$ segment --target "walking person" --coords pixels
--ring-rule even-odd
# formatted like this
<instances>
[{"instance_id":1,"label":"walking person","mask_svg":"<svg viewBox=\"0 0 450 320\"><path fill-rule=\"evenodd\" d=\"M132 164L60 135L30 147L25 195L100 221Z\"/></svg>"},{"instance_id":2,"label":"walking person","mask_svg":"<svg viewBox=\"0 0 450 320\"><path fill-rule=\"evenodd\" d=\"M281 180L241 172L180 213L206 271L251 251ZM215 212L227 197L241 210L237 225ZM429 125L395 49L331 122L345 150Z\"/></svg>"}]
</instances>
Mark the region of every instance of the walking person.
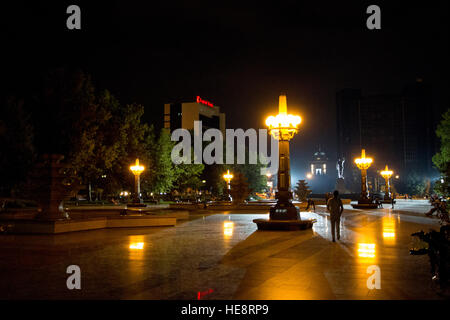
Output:
<instances>
[{"instance_id":1,"label":"walking person","mask_svg":"<svg viewBox=\"0 0 450 320\"><path fill-rule=\"evenodd\" d=\"M341 199L339 197L339 193L336 189L333 193L333 197L330 198L327 202L327 209L330 213L331 230L332 236L332 241L335 242L336 235L338 240L340 240L340 217L344 209L343 206Z\"/></svg>"},{"instance_id":2,"label":"walking person","mask_svg":"<svg viewBox=\"0 0 450 320\"><path fill-rule=\"evenodd\" d=\"M307 203L307 207L306 207L305 211L308 211L308 209L312 208L313 212L315 212L315 204L313 200L312 199L308 199Z\"/></svg>"},{"instance_id":3,"label":"walking person","mask_svg":"<svg viewBox=\"0 0 450 320\"><path fill-rule=\"evenodd\" d=\"M391 203L392 205L392 209L394 209L394 205L396 201L395 202L396 197L395 193L392 193Z\"/></svg>"}]
</instances>

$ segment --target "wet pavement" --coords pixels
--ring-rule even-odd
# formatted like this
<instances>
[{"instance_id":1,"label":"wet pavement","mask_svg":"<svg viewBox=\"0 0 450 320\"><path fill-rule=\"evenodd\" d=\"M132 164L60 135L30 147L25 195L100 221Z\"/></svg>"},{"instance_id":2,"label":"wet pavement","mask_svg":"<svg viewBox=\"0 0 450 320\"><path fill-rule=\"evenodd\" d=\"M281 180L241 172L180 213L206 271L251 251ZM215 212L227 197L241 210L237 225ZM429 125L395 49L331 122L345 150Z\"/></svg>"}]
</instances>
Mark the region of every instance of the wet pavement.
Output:
<instances>
[{"instance_id":1,"label":"wet pavement","mask_svg":"<svg viewBox=\"0 0 450 320\"><path fill-rule=\"evenodd\" d=\"M318 219L312 230L302 231L258 231L252 219L268 217L268 214L236 214L230 213L192 214L189 221L181 222L175 227L111 229L56 235L0 235L0 299L238 299L442 299L431 282L428 256L409 256L410 234L420 230L439 229L438 220L424 217L422 213L430 208L426 202L399 201L393 211L388 204L382 209L366 211L354 210L348 205L341 220L341 241L331 242L329 219L324 207L317 205L317 213L302 212L302 217ZM65 272L69 265L78 265L81 270L81 290L69 290L65 284L69 275ZM368 289L367 284L369 266L379 266L381 289Z\"/></svg>"}]
</instances>

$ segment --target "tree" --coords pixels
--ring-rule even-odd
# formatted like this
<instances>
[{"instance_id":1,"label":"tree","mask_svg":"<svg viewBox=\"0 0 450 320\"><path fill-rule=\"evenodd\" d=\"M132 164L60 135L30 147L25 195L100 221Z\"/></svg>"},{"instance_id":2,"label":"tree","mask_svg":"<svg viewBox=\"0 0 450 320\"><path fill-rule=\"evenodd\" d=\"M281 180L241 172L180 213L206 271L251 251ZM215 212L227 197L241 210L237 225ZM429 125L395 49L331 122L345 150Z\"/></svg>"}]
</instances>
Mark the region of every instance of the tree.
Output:
<instances>
[{"instance_id":1,"label":"tree","mask_svg":"<svg viewBox=\"0 0 450 320\"><path fill-rule=\"evenodd\" d=\"M27 174L31 168L35 157L35 150L33 142L34 135L33 128L30 121L30 116L23 107L24 100L14 97L10 97L2 101L0 108L0 175L1 179L0 194L7 196L11 196L20 186L26 179Z\"/></svg>"},{"instance_id":2,"label":"tree","mask_svg":"<svg viewBox=\"0 0 450 320\"><path fill-rule=\"evenodd\" d=\"M237 172L234 176L231 182L231 188L230 192L234 203L237 204L243 203L248 197L250 194L252 190L249 188L249 184L244 174L240 172Z\"/></svg>"},{"instance_id":3,"label":"tree","mask_svg":"<svg viewBox=\"0 0 450 320\"><path fill-rule=\"evenodd\" d=\"M312 192L309 188L306 181L304 180L299 180L294 190L295 194L296 194L300 201L306 201L308 196Z\"/></svg>"},{"instance_id":4,"label":"tree","mask_svg":"<svg viewBox=\"0 0 450 320\"><path fill-rule=\"evenodd\" d=\"M203 172L205 166L202 164L180 164L178 165L174 165L176 174L176 178L174 182L174 188L181 192L183 192L189 188L197 190L201 187L202 183L199 175Z\"/></svg>"},{"instance_id":5,"label":"tree","mask_svg":"<svg viewBox=\"0 0 450 320\"><path fill-rule=\"evenodd\" d=\"M107 188L108 192L114 194L121 190L126 189L133 190L134 184L134 179L128 167L135 162L136 158L139 158L141 163L145 166L145 170L141 176L141 188L143 192L150 191L149 186L153 181L156 172L155 163L156 146L154 129L141 121L144 111L144 106L137 104L129 104L123 107L119 107L113 115L112 132L108 141L115 141L114 149L117 153L117 157L111 167L105 168L104 176L107 178L102 180L101 184Z\"/></svg>"},{"instance_id":6,"label":"tree","mask_svg":"<svg viewBox=\"0 0 450 320\"><path fill-rule=\"evenodd\" d=\"M439 171L441 175L441 179L437 180L435 184L435 191L441 195L446 196L450 196L450 109L448 109L443 115L440 123L437 128L436 133L437 137L439 137L441 142L440 151L433 156L432 160L435 166Z\"/></svg>"},{"instance_id":7,"label":"tree","mask_svg":"<svg viewBox=\"0 0 450 320\"><path fill-rule=\"evenodd\" d=\"M412 172L411 173L407 175L406 182L406 193L413 195L418 195L420 196L424 194L426 187L426 180L421 176L416 173Z\"/></svg>"}]
</instances>

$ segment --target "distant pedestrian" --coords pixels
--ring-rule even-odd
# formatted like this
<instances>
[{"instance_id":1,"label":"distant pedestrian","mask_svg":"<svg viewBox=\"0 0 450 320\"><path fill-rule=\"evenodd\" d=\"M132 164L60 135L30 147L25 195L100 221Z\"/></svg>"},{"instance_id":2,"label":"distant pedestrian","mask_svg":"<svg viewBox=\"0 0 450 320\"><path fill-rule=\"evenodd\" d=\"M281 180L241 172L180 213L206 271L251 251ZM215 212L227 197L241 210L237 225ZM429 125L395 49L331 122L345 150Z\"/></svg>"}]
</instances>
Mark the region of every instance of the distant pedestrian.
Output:
<instances>
[{"instance_id":1,"label":"distant pedestrian","mask_svg":"<svg viewBox=\"0 0 450 320\"><path fill-rule=\"evenodd\" d=\"M304 211L308 211L308 209L312 208L314 209L312 209L314 213L315 211L315 204L313 200L312 199L308 199L307 204L306 210Z\"/></svg>"},{"instance_id":2,"label":"distant pedestrian","mask_svg":"<svg viewBox=\"0 0 450 320\"><path fill-rule=\"evenodd\" d=\"M333 193L333 197L328 200L327 203L327 209L330 213L331 230L332 236L332 241L335 242L336 235L338 240L340 240L340 218L344 209L343 206L341 199L339 197L339 193L336 189Z\"/></svg>"},{"instance_id":3,"label":"distant pedestrian","mask_svg":"<svg viewBox=\"0 0 450 320\"><path fill-rule=\"evenodd\" d=\"M377 208L383 208L383 207L382 203L378 197L375 198L375 203L377 204Z\"/></svg>"},{"instance_id":4,"label":"distant pedestrian","mask_svg":"<svg viewBox=\"0 0 450 320\"><path fill-rule=\"evenodd\" d=\"M394 202L395 204L394 195L391 200L392 208L393 210L394 208Z\"/></svg>"},{"instance_id":5,"label":"distant pedestrian","mask_svg":"<svg viewBox=\"0 0 450 320\"><path fill-rule=\"evenodd\" d=\"M325 204L327 204L329 199L330 199L330 194L327 192L325 195Z\"/></svg>"}]
</instances>

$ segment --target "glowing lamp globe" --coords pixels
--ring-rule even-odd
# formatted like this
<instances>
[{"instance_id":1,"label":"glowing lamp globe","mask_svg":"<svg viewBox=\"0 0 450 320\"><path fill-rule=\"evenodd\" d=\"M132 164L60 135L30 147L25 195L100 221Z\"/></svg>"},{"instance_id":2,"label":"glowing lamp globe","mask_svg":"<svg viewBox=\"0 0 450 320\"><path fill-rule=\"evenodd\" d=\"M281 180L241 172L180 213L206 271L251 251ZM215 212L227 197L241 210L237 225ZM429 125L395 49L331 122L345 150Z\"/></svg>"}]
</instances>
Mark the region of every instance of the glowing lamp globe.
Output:
<instances>
[{"instance_id":1,"label":"glowing lamp globe","mask_svg":"<svg viewBox=\"0 0 450 320\"><path fill-rule=\"evenodd\" d=\"M227 173L223 175L223 178L229 183L233 177L232 173L231 175L228 169L227 172Z\"/></svg>"},{"instance_id":2,"label":"glowing lamp globe","mask_svg":"<svg viewBox=\"0 0 450 320\"><path fill-rule=\"evenodd\" d=\"M130 169L135 176L139 176L145 169L145 167L139 164L139 159L136 159L136 163L135 164L130 166Z\"/></svg>"},{"instance_id":3,"label":"glowing lamp globe","mask_svg":"<svg viewBox=\"0 0 450 320\"><path fill-rule=\"evenodd\" d=\"M381 176L382 174L383 178L388 179L392 177L390 176L392 176L394 172L391 169L390 171L388 167L386 164L384 172L383 170L382 172L381 170Z\"/></svg>"},{"instance_id":4,"label":"glowing lamp globe","mask_svg":"<svg viewBox=\"0 0 450 320\"><path fill-rule=\"evenodd\" d=\"M373 159L369 157L367 158L366 159L365 153L365 149L362 149L362 151L361 158L359 158L355 159L355 163L360 170L364 170L368 169L371 165L373 161Z\"/></svg>"},{"instance_id":5,"label":"glowing lamp globe","mask_svg":"<svg viewBox=\"0 0 450 320\"><path fill-rule=\"evenodd\" d=\"M287 104L285 95L281 95L279 98L279 113L275 116L269 116L265 122L269 129L269 133L276 139L281 140L288 140L292 139L294 135L298 132L298 127L301 122L301 117L296 115L287 114Z\"/></svg>"}]
</instances>

